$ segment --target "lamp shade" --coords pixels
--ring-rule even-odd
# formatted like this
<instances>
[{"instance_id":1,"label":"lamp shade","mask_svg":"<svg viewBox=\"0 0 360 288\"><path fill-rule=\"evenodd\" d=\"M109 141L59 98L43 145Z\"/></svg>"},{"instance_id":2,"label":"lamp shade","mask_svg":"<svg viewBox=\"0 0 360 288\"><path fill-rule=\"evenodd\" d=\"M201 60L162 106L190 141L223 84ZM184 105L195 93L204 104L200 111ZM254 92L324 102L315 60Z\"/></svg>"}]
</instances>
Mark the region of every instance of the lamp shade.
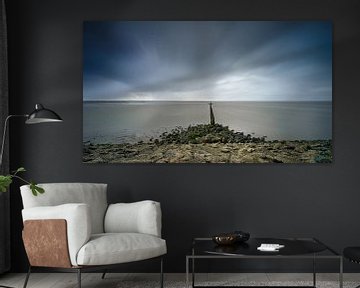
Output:
<instances>
[{"instance_id":1,"label":"lamp shade","mask_svg":"<svg viewBox=\"0 0 360 288\"><path fill-rule=\"evenodd\" d=\"M26 121L24 122L27 124L34 124L50 122L61 122L63 121L61 117L58 114L51 110L43 107L44 106L40 104L36 104L35 106L35 110L29 114Z\"/></svg>"}]
</instances>

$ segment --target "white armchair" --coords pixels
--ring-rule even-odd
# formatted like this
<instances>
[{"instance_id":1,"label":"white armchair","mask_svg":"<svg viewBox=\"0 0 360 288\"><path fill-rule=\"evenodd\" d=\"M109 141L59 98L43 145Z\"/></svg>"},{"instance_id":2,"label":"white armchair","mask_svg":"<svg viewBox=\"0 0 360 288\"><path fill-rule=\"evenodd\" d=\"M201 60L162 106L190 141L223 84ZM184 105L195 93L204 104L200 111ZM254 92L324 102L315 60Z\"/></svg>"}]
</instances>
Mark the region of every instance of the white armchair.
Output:
<instances>
[{"instance_id":1,"label":"white armchair","mask_svg":"<svg viewBox=\"0 0 360 288\"><path fill-rule=\"evenodd\" d=\"M105 270L122 263L144 260L152 258L159 257L161 264L160 283L163 288L163 279L162 256L167 253L166 241L161 238L161 211L159 202L148 201L107 205L106 184L83 183L54 183L38 185L45 189L45 193L36 197L32 195L30 188L26 185L20 188L24 207L22 212L24 224L23 237L24 244L30 264L29 270L24 284L26 288L31 271L40 267L52 268L61 271L78 272L78 287L81 288L81 271Z\"/></svg>"}]
</instances>

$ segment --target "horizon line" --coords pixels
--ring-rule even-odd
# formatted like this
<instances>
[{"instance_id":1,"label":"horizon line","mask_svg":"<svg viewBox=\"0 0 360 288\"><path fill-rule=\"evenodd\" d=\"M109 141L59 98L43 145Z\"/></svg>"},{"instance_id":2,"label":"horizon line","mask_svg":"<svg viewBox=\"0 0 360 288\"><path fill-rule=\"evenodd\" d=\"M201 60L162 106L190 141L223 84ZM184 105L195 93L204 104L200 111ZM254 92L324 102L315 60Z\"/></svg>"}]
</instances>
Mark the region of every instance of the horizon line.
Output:
<instances>
[{"instance_id":1,"label":"horizon line","mask_svg":"<svg viewBox=\"0 0 360 288\"><path fill-rule=\"evenodd\" d=\"M216 102L332 102L332 98L331 100L92 100L94 99L88 100L84 100L83 98L83 102L207 102L205 103Z\"/></svg>"}]
</instances>

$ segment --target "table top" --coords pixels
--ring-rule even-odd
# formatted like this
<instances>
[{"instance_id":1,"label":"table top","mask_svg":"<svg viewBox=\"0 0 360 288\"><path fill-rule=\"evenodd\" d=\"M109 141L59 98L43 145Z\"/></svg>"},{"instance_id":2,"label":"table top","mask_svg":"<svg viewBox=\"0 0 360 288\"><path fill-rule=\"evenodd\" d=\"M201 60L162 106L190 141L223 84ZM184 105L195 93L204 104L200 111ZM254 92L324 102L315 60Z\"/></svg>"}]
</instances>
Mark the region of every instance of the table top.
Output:
<instances>
[{"instance_id":1,"label":"table top","mask_svg":"<svg viewBox=\"0 0 360 288\"><path fill-rule=\"evenodd\" d=\"M206 255L214 257L228 256L245 257L275 257L273 256L294 257L298 256L300 257L307 256L311 257L315 256L330 257L342 257L337 252L315 238L251 238L247 241L242 243L238 243L231 245L218 245L213 242L211 238L195 238L193 241L191 256L206 256ZM257 249L262 243L267 244L278 244L285 246L277 251L261 251Z\"/></svg>"}]
</instances>

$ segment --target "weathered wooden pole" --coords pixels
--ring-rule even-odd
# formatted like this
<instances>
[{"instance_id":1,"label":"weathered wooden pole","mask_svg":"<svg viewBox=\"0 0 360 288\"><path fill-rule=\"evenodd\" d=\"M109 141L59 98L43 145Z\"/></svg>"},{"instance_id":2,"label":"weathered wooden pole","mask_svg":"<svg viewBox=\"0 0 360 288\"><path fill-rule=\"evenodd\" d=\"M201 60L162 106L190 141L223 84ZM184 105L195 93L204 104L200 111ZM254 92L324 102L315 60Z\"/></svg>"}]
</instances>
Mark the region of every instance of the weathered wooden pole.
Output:
<instances>
[{"instance_id":1,"label":"weathered wooden pole","mask_svg":"<svg viewBox=\"0 0 360 288\"><path fill-rule=\"evenodd\" d=\"M209 103L210 111L210 125L215 125L215 118L214 113L212 107L212 102Z\"/></svg>"}]
</instances>

